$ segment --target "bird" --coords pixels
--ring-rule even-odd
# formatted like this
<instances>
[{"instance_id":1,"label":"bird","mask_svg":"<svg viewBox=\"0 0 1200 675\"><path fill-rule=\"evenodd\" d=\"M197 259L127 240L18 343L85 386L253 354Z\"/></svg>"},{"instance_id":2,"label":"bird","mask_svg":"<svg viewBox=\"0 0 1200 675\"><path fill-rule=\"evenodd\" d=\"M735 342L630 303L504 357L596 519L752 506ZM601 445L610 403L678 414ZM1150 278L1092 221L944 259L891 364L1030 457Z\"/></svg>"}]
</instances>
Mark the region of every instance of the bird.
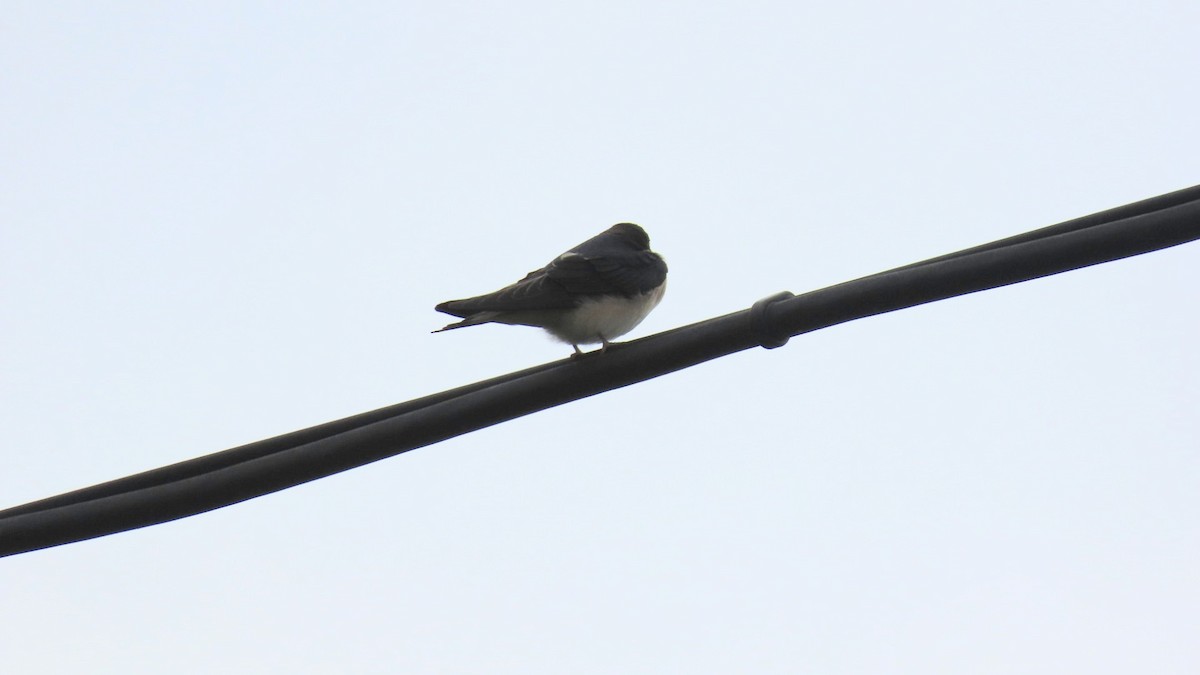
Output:
<instances>
[{"instance_id":1,"label":"bird","mask_svg":"<svg viewBox=\"0 0 1200 675\"><path fill-rule=\"evenodd\" d=\"M667 265L662 256L650 250L649 236L641 226L631 223L618 223L596 236L564 252L545 266L528 274L519 281L491 293L437 304L434 310L462 318L433 333L490 323L542 327L554 338L572 345L575 357L581 355L580 345L600 344L603 354L616 339L634 329L661 301L666 287Z\"/></svg>"}]
</instances>

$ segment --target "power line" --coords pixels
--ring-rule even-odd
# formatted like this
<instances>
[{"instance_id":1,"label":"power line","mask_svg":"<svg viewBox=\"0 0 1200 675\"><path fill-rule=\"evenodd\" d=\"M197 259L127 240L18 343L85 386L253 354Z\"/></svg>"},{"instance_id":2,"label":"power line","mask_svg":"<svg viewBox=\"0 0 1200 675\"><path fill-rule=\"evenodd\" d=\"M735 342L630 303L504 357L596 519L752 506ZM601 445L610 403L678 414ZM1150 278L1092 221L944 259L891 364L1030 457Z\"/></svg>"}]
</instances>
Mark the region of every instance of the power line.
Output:
<instances>
[{"instance_id":1,"label":"power line","mask_svg":"<svg viewBox=\"0 0 1200 675\"><path fill-rule=\"evenodd\" d=\"M797 296L784 292L759 301L751 308L620 345L606 353L554 362L459 388L0 511L0 557L170 521L248 500L584 397L636 383L749 348L782 346L790 337L864 317L1107 262L1200 239L1200 186L1157 197Z\"/></svg>"}]
</instances>

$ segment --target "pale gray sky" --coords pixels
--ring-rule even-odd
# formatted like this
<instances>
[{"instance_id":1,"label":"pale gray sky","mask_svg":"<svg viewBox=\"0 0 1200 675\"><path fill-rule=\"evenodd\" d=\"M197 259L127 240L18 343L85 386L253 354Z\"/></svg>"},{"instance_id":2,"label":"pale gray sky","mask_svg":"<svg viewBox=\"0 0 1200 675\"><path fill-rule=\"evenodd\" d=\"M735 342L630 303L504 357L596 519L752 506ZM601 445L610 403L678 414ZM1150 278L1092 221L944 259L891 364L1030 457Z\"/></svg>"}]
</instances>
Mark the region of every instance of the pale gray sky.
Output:
<instances>
[{"instance_id":1,"label":"pale gray sky","mask_svg":"<svg viewBox=\"0 0 1200 675\"><path fill-rule=\"evenodd\" d=\"M571 350L530 329L490 326L436 335L435 302L496 289L621 219L643 224L672 267L667 298L631 338L729 312L783 289L802 292L1198 183L1200 8L1195 2L923 3L174 3L4 2L0 30L1 505L6 507L563 357ZM0 654L13 673L50 673L1194 673L1200 661L1200 467L1199 246L1193 245L844 325L562 407L274 495L187 520L0 560Z\"/></svg>"}]
</instances>

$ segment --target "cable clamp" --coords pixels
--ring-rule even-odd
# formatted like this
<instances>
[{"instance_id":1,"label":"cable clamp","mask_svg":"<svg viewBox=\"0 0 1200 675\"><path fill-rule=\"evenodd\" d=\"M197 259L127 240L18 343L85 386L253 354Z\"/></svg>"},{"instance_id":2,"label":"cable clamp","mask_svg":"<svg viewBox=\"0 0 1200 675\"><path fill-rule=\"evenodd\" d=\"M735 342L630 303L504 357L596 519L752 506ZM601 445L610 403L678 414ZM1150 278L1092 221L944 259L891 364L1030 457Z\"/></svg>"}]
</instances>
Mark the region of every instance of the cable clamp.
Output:
<instances>
[{"instance_id":1,"label":"cable clamp","mask_svg":"<svg viewBox=\"0 0 1200 675\"><path fill-rule=\"evenodd\" d=\"M759 343L763 348L772 349L784 346L792 336L773 323L768 313L769 306L777 302L794 298L794 294L788 291L783 291L758 301L751 307L751 318L752 326Z\"/></svg>"}]
</instances>

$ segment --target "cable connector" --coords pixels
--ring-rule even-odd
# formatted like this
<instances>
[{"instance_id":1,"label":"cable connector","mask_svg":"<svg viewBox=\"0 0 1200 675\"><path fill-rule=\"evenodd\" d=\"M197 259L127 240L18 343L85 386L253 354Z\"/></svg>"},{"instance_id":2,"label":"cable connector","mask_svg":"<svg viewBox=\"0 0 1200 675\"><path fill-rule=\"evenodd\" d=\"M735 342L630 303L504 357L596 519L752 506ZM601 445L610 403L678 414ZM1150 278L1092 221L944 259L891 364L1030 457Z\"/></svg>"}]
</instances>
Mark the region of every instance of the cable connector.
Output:
<instances>
[{"instance_id":1,"label":"cable connector","mask_svg":"<svg viewBox=\"0 0 1200 675\"><path fill-rule=\"evenodd\" d=\"M789 291L783 291L758 301L751 307L751 318L753 329L760 345L768 350L784 346L789 340L791 336L786 332L780 330L779 326L773 323L768 313L768 308L776 302L790 299L796 296Z\"/></svg>"}]
</instances>

